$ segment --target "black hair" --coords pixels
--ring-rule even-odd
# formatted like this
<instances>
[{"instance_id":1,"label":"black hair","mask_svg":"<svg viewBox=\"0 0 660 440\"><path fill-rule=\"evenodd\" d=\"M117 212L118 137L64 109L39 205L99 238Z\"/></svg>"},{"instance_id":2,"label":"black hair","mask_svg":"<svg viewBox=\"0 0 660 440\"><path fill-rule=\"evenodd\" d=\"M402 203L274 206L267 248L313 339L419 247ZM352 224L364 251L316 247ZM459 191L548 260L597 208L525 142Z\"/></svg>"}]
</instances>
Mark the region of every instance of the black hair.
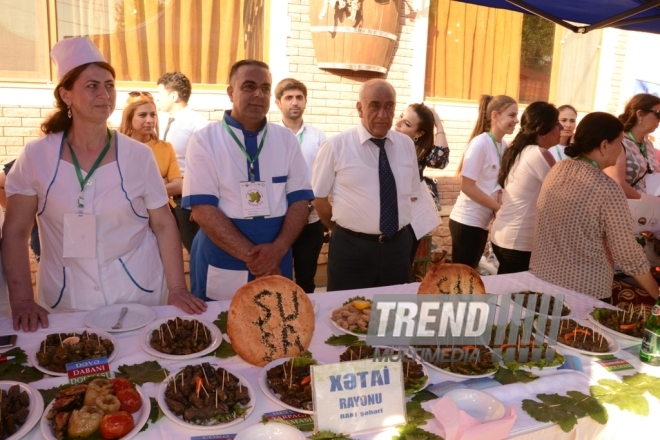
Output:
<instances>
[{"instance_id":1,"label":"black hair","mask_svg":"<svg viewBox=\"0 0 660 440\"><path fill-rule=\"evenodd\" d=\"M603 112L594 112L588 114L581 120L576 129L574 137L574 142L565 148L565 154L570 157L574 158L592 151L600 146L603 140L611 142L618 138L621 134L624 128L623 123L613 115Z\"/></svg>"},{"instance_id":2,"label":"black hair","mask_svg":"<svg viewBox=\"0 0 660 440\"><path fill-rule=\"evenodd\" d=\"M265 62L257 60L251 59L246 59L235 62L232 66L230 70L229 77L228 79L230 84L237 74L240 67L245 66L255 66L263 68L269 71L269 66Z\"/></svg>"},{"instance_id":3,"label":"black hair","mask_svg":"<svg viewBox=\"0 0 660 440\"><path fill-rule=\"evenodd\" d=\"M162 84L168 92L175 91L178 93L180 99L188 104L192 89L190 80L181 72L168 72L161 76L157 81L157 85Z\"/></svg>"}]
</instances>

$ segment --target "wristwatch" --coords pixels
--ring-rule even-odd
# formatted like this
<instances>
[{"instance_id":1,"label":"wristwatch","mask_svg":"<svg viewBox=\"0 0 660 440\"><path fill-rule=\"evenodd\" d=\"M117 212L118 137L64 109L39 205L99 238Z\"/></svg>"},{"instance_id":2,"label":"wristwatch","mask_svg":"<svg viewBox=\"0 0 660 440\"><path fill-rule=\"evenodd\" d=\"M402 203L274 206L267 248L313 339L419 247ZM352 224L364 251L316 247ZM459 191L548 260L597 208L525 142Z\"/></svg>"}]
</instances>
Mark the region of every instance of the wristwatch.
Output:
<instances>
[{"instance_id":1,"label":"wristwatch","mask_svg":"<svg viewBox=\"0 0 660 440\"><path fill-rule=\"evenodd\" d=\"M314 206L311 201L309 202L308 203L308 211L311 212L315 210Z\"/></svg>"}]
</instances>

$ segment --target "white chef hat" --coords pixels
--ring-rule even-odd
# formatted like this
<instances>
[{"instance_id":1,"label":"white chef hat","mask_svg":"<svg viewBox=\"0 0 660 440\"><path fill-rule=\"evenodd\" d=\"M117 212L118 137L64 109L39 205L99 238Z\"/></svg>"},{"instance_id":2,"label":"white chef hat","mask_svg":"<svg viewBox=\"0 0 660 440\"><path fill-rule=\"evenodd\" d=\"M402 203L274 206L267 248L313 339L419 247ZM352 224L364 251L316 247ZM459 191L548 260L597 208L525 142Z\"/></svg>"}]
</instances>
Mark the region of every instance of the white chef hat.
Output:
<instances>
[{"instance_id":1,"label":"white chef hat","mask_svg":"<svg viewBox=\"0 0 660 440\"><path fill-rule=\"evenodd\" d=\"M102 54L89 37L81 37L67 38L56 43L51 50L50 56L56 68L56 75L58 83L69 72L75 68L82 65L94 62L107 62Z\"/></svg>"}]
</instances>

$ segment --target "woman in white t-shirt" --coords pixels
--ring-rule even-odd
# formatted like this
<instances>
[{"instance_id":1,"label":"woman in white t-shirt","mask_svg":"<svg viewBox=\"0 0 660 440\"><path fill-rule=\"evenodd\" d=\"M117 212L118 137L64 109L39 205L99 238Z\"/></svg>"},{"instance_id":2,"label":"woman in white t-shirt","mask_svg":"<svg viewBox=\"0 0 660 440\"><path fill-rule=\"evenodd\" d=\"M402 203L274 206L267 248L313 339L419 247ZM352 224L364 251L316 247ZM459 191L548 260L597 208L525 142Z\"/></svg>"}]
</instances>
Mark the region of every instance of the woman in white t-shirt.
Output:
<instances>
[{"instance_id":1,"label":"woman in white t-shirt","mask_svg":"<svg viewBox=\"0 0 660 440\"><path fill-rule=\"evenodd\" d=\"M536 215L536 206L542 183L555 161L548 149L557 145L563 127L558 121L559 112L553 105L546 102L534 102L528 106L522 114L520 130L504 154L498 180L503 189L502 205L492 225L490 239L499 264L498 274L528 271L534 237L534 227Z\"/></svg>"},{"instance_id":2,"label":"woman in white t-shirt","mask_svg":"<svg viewBox=\"0 0 660 440\"><path fill-rule=\"evenodd\" d=\"M479 116L458 170L461 180L461 191L450 215L449 226L452 239L452 261L476 268L483 253L488 236L488 228L494 213L499 210L500 204L497 199L497 194L500 188L497 179L506 145L503 135L512 134L518 121L518 106L514 99L505 95L492 96L483 94L479 102Z\"/></svg>"},{"instance_id":3,"label":"woman in white t-shirt","mask_svg":"<svg viewBox=\"0 0 660 440\"><path fill-rule=\"evenodd\" d=\"M569 105L562 105L557 109L559 112L559 122L563 127L560 134L559 143L551 148L549 150L556 162L559 162L568 158L564 151L571 141L573 137L577 118L577 112L573 106Z\"/></svg>"}]
</instances>

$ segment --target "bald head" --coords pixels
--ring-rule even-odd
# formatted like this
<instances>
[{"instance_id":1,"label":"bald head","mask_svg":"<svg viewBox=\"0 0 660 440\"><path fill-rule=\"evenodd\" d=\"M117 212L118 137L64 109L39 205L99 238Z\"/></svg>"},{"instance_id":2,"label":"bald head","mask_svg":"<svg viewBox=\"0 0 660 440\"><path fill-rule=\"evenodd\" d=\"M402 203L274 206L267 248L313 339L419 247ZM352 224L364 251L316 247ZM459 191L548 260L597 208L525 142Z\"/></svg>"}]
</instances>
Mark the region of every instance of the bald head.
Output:
<instances>
[{"instance_id":1,"label":"bald head","mask_svg":"<svg viewBox=\"0 0 660 440\"><path fill-rule=\"evenodd\" d=\"M359 91L359 99L356 106L363 125L372 136L380 138L384 137L391 128L393 121L396 102L396 93L394 89L387 81L380 79L373 79L364 83Z\"/></svg>"}]
</instances>

